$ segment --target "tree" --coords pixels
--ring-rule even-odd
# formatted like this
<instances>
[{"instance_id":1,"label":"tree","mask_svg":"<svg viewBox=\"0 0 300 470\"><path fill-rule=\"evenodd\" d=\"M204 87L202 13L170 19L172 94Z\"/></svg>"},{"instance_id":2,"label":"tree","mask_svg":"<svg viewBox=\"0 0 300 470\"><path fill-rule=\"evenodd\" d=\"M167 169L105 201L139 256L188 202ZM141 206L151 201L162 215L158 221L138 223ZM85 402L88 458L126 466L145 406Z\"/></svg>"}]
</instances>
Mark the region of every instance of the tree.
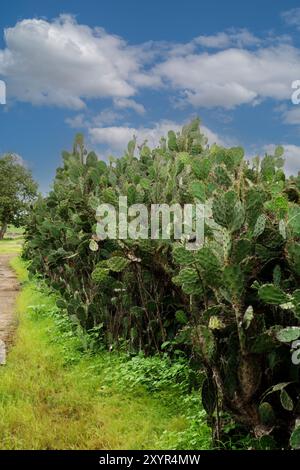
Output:
<instances>
[{"instance_id":1,"label":"tree","mask_svg":"<svg viewBox=\"0 0 300 470\"><path fill-rule=\"evenodd\" d=\"M34 199L37 193L37 184L33 179L30 171L21 164L18 158L14 155L9 154L0 158L0 240L3 239L7 229L8 224L14 224L15 226L19 226L23 223L27 213L29 205Z\"/></svg>"}]
</instances>

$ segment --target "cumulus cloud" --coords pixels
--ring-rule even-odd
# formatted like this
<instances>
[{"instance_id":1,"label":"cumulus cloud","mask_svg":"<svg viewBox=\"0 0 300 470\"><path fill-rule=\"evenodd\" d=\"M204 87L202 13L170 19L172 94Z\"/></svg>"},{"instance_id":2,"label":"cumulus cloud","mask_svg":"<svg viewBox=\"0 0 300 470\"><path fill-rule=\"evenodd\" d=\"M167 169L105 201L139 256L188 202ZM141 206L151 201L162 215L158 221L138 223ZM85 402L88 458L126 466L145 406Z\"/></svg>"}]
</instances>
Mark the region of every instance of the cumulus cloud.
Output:
<instances>
[{"instance_id":1,"label":"cumulus cloud","mask_svg":"<svg viewBox=\"0 0 300 470\"><path fill-rule=\"evenodd\" d=\"M284 110L282 114L284 123L288 124L299 125L300 123L300 106L294 106L296 107L286 110Z\"/></svg>"},{"instance_id":2,"label":"cumulus cloud","mask_svg":"<svg viewBox=\"0 0 300 470\"><path fill-rule=\"evenodd\" d=\"M130 127L122 126L100 127L94 127L89 130L89 134L93 143L104 145L110 150L122 152L126 148L129 141L135 136L137 137L137 142L140 144L147 140L149 146L154 147L158 145L161 137L167 136L168 131L172 129L176 132L181 130L183 124L181 124L171 121L163 120L151 127ZM216 143L220 145L226 145L226 142L214 132L205 126L201 126L201 130L207 137L210 144Z\"/></svg>"},{"instance_id":3,"label":"cumulus cloud","mask_svg":"<svg viewBox=\"0 0 300 470\"><path fill-rule=\"evenodd\" d=\"M211 53L202 52L168 58L155 67L156 72L165 80L170 83L173 88L183 92L183 99L196 107L214 107L219 106L229 109L242 104L256 104L267 98L272 98L279 101L289 99L291 95L291 84L295 77L300 77L300 50L290 45L285 43L277 46L262 47L254 50L231 48Z\"/></svg>"},{"instance_id":4,"label":"cumulus cloud","mask_svg":"<svg viewBox=\"0 0 300 470\"><path fill-rule=\"evenodd\" d=\"M71 15L63 15L52 21L41 19L26 19L5 30L5 48L0 51L0 75L7 81L8 95L19 100L41 105L53 105L76 109L84 108L88 99L111 98L116 108L122 109L129 108L140 114L145 112L144 106L133 98L144 87L153 89L162 86L171 97L198 108L203 107L211 108L218 107L229 109L245 104L255 105L268 98L281 102L291 97L291 82L300 77L300 50L287 41L286 37L259 39L246 29L231 29L211 35L200 35L188 42L180 44L155 41L133 45L129 45L123 38L108 33L100 27L93 28L80 24ZM283 13L286 22L296 21L296 14L288 12Z\"/></svg>"},{"instance_id":5,"label":"cumulus cloud","mask_svg":"<svg viewBox=\"0 0 300 470\"><path fill-rule=\"evenodd\" d=\"M127 108L132 109L139 114L143 114L145 113L145 109L143 105L139 103L138 104L135 100L126 98L117 98L115 99L114 100L114 105L118 108L122 109L126 109Z\"/></svg>"},{"instance_id":6,"label":"cumulus cloud","mask_svg":"<svg viewBox=\"0 0 300 470\"><path fill-rule=\"evenodd\" d=\"M70 125L69 126L69 127L77 129L79 128L83 128L87 126L87 122L84 114L77 114L77 115L65 119L66 124Z\"/></svg>"},{"instance_id":7,"label":"cumulus cloud","mask_svg":"<svg viewBox=\"0 0 300 470\"><path fill-rule=\"evenodd\" d=\"M121 112L112 108L104 108L102 111L94 115L89 112L76 114L75 116L66 118L65 121L71 128L75 128L79 129L110 125L119 121L124 117Z\"/></svg>"},{"instance_id":8,"label":"cumulus cloud","mask_svg":"<svg viewBox=\"0 0 300 470\"><path fill-rule=\"evenodd\" d=\"M31 19L20 21L15 26L5 30L6 49L0 51L0 73L6 80L9 95L19 100L38 104L55 105L78 109L85 107L85 98L127 98L133 96L139 86L154 86L158 84L159 78L143 72L143 55L142 46L136 47L128 45L122 38L106 33L102 28L91 28L87 26L78 24L72 15L63 15L51 22L41 19Z\"/></svg>"},{"instance_id":9,"label":"cumulus cloud","mask_svg":"<svg viewBox=\"0 0 300 470\"><path fill-rule=\"evenodd\" d=\"M298 29L300 26L300 8L298 7L282 12L282 14L281 15L284 21L290 26L296 26Z\"/></svg>"},{"instance_id":10,"label":"cumulus cloud","mask_svg":"<svg viewBox=\"0 0 300 470\"><path fill-rule=\"evenodd\" d=\"M236 30L237 29L232 29L225 32L220 32L214 35L203 35L196 38L193 41L195 45L200 45L207 48L211 48L222 49L234 46L240 47L249 46L255 46L261 43L260 39L255 36L250 32L246 29L242 29Z\"/></svg>"}]
</instances>

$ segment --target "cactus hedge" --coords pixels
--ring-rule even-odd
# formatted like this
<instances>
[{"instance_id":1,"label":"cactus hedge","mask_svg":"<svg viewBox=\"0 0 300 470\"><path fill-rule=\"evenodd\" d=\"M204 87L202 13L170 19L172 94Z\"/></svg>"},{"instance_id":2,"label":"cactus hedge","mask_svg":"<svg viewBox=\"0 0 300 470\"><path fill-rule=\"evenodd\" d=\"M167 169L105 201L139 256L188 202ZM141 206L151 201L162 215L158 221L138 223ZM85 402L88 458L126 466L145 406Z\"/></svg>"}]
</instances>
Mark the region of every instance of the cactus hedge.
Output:
<instances>
[{"instance_id":1,"label":"cactus hedge","mask_svg":"<svg viewBox=\"0 0 300 470\"><path fill-rule=\"evenodd\" d=\"M99 340L108 347L122 347L131 352L143 351L148 354L167 350L172 356L179 351L190 357L195 367L204 369L206 377L202 389L202 401L217 439L222 439L224 423L228 415L244 430L278 448L300 448L300 390L298 356L294 342L300 338L300 177L286 177L284 169L283 147L276 147L274 154L246 161L242 147L226 148L215 145L209 146L199 127L199 121L195 120L179 133L169 132L157 148L150 149L146 142L140 146L132 139L124 156L107 162L99 160L94 152L87 153L82 136L77 136L72 152L63 154L63 165L57 171L52 189L46 197L40 197L34 205L26 230L25 256L31 260L30 271L43 276L60 295L58 303L80 327L87 329L97 328ZM99 241L96 236L95 210L103 202L117 206L119 195L128 197L128 204L177 203L182 204L200 202L206 204L205 243L199 250L187 250L185 241L121 239Z\"/></svg>"}]
</instances>

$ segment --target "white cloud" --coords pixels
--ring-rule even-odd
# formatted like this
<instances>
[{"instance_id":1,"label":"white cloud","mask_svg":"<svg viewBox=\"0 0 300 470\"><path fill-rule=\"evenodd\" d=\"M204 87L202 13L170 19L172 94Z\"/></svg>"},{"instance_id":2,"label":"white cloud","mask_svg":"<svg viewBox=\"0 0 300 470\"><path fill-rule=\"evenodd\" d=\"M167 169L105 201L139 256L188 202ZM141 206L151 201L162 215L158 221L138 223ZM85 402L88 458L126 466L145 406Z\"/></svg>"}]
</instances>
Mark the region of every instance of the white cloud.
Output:
<instances>
[{"instance_id":1,"label":"white cloud","mask_svg":"<svg viewBox=\"0 0 300 470\"><path fill-rule=\"evenodd\" d=\"M132 109L138 113L139 114L143 114L145 113L145 109L143 105L139 103L138 104L135 100L126 98L115 98L114 101L114 105L118 108L123 109L127 108Z\"/></svg>"},{"instance_id":2,"label":"white cloud","mask_svg":"<svg viewBox=\"0 0 300 470\"><path fill-rule=\"evenodd\" d=\"M140 144L147 140L149 147L154 147L158 145L161 137L167 136L168 130L180 131L183 125L172 121L164 120L152 127L138 127L138 128L122 126L102 127L95 127L90 129L89 132L91 139L93 143L103 145L109 148L110 150L122 152L126 148L129 141L135 136L137 137L137 142ZM201 130L207 137L210 144L216 143L220 145L225 145L225 142L214 132L205 126L201 126Z\"/></svg>"},{"instance_id":3,"label":"white cloud","mask_svg":"<svg viewBox=\"0 0 300 470\"><path fill-rule=\"evenodd\" d=\"M292 124L299 125L300 123L300 106L293 106L295 107L287 110L284 110L282 114L284 123L288 124Z\"/></svg>"},{"instance_id":4,"label":"white cloud","mask_svg":"<svg viewBox=\"0 0 300 470\"><path fill-rule=\"evenodd\" d=\"M143 47L129 46L122 38L106 33L102 28L93 28L83 25L79 25L71 15L63 15L51 22L41 19L31 19L20 21L15 26L5 30L6 49L0 51L0 74L4 77L8 87L8 95L20 100L37 104L55 105L78 109L85 107L85 98L103 98L107 97L122 98L128 98L134 95L138 86L156 86L159 82L159 78L149 74L144 74L142 70L143 58Z\"/></svg>"},{"instance_id":5,"label":"white cloud","mask_svg":"<svg viewBox=\"0 0 300 470\"><path fill-rule=\"evenodd\" d=\"M65 121L71 128L88 128L98 126L103 126L112 124L118 121L123 118L122 114L116 111L112 108L106 108L97 114L95 116L88 112L86 114L82 113L77 114L73 117L66 118Z\"/></svg>"},{"instance_id":6,"label":"white cloud","mask_svg":"<svg viewBox=\"0 0 300 470\"><path fill-rule=\"evenodd\" d=\"M291 144L284 144L283 147L284 147L285 169L287 174L289 175L293 174L297 174L300 169L300 146L295 145ZM267 144L269 145L265 145L263 149L265 153L273 154L276 146L273 144Z\"/></svg>"},{"instance_id":7,"label":"white cloud","mask_svg":"<svg viewBox=\"0 0 300 470\"><path fill-rule=\"evenodd\" d=\"M237 29L233 29L225 32L220 32L214 35L203 35L196 38L192 41L196 44L207 48L211 48L222 49L234 46L240 47L249 46L257 46L260 42L259 38L255 37L252 33L245 29L235 30Z\"/></svg>"},{"instance_id":8,"label":"white cloud","mask_svg":"<svg viewBox=\"0 0 300 470\"><path fill-rule=\"evenodd\" d=\"M69 127L77 129L79 128L83 128L87 126L87 122L84 114L79 114L77 115L73 116L75 117L66 118L65 121L69 126Z\"/></svg>"},{"instance_id":9,"label":"white cloud","mask_svg":"<svg viewBox=\"0 0 300 470\"><path fill-rule=\"evenodd\" d=\"M42 19L28 19L19 22L14 26L5 30L6 49L0 50L0 73L7 83L8 97L14 97L18 100L41 105L53 105L77 109L84 108L88 99L111 98L115 106L120 109L129 108L142 115L145 111L144 106L133 99L138 91L145 87L153 89L164 85L167 94L195 107L221 107L228 109L244 104L256 105L267 97L281 102L291 97L291 82L300 78L300 50L289 43L286 37L275 38L269 34L263 41L245 29L231 29L211 35L200 35L184 44L153 41L131 46L122 38L108 33L102 28L78 24L72 15L62 15L53 21ZM284 12L285 21L292 21L292 13Z\"/></svg>"},{"instance_id":10,"label":"white cloud","mask_svg":"<svg viewBox=\"0 0 300 470\"><path fill-rule=\"evenodd\" d=\"M282 14L281 15L283 19L288 25L293 26L300 27L300 8L295 8L282 12Z\"/></svg>"},{"instance_id":11,"label":"white cloud","mask_svg":"<svg viewBox=\"0 0 300 470\"><path fill-rule=\"evenodd\" d=\"M93 127L97 126L101 126L108 125L112 124L119 120L123 117L121 113L116 111L115 110L110 108L106 108L94 116L92 117L91 122L88 127L94 126Z\"/></svg>"},{"instance_id":12,"label":"white cloud","mask_svg":"<svg viewBox=\"0 0 300 470\"><path fill-rule=\"evenodd\" d=\"M155 67L156 72L176 90L183 92L184 100L196 107L218 107L231 108L246 103L255 105L263 99L270 98L281 101L291 97L291 82L300 76L300 50L290 45L285 43L280 45L260 48L253 50L231 48L212 53L202 52L185 55L170 57Z\"/></svg>"}]
</instances>

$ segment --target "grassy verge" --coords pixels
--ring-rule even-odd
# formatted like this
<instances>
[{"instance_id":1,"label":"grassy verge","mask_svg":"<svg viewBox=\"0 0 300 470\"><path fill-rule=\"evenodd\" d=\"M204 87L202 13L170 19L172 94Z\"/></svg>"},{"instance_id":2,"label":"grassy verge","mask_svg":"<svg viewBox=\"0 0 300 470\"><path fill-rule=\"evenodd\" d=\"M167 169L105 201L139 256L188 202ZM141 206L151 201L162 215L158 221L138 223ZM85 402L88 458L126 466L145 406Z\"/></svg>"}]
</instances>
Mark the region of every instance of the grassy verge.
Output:
<instances>
[{"instance_id":1,"label":"grassy verge","mask_svg":"<svg viewBox=\"0 0 300 470\"><path fill-rule=\"evenodd\" d=\"M13 234L18 235L20 236L24 234L24 228L22 227L16 227L13 225L9 225L7 231L7 235Z\"/></svg>"},{"instance_id":2,"label":"grassy verge","mask_svg":"<svg viewBox=\"0 0 300 470\"><path fill-rule=\"evenodd\" d=\"M19 326L15 344L9 355L7 365L0 369L0 445L2 449L202 449L210 446L210 433L199 405L199 393L187 393L186 385L182 379L187 373L186 363L171 364L167 358L146 358L139 356L132 358L122 354L95 351L93 337L82 332L78 325L74 324L57 309L54 296L34 280L28 282L24 263L18 258L14 258L11 263L24 285L18 299L17 312L19 319ZM6 241L6 249L12 250L10 243Z\"/></svg>"},{"instance_id":3,"label":"grassy verge","mask_svg":"<svg viewBox=\"0 0 300 470\"><path fill-rule=\"evenodd\" d=\"M16 240L10 239L3 239L5 240L0 240L0 254L16 254L16 255L21 252L23 240L21 239L14 239Z\"/></svg>"}]
</instances>

